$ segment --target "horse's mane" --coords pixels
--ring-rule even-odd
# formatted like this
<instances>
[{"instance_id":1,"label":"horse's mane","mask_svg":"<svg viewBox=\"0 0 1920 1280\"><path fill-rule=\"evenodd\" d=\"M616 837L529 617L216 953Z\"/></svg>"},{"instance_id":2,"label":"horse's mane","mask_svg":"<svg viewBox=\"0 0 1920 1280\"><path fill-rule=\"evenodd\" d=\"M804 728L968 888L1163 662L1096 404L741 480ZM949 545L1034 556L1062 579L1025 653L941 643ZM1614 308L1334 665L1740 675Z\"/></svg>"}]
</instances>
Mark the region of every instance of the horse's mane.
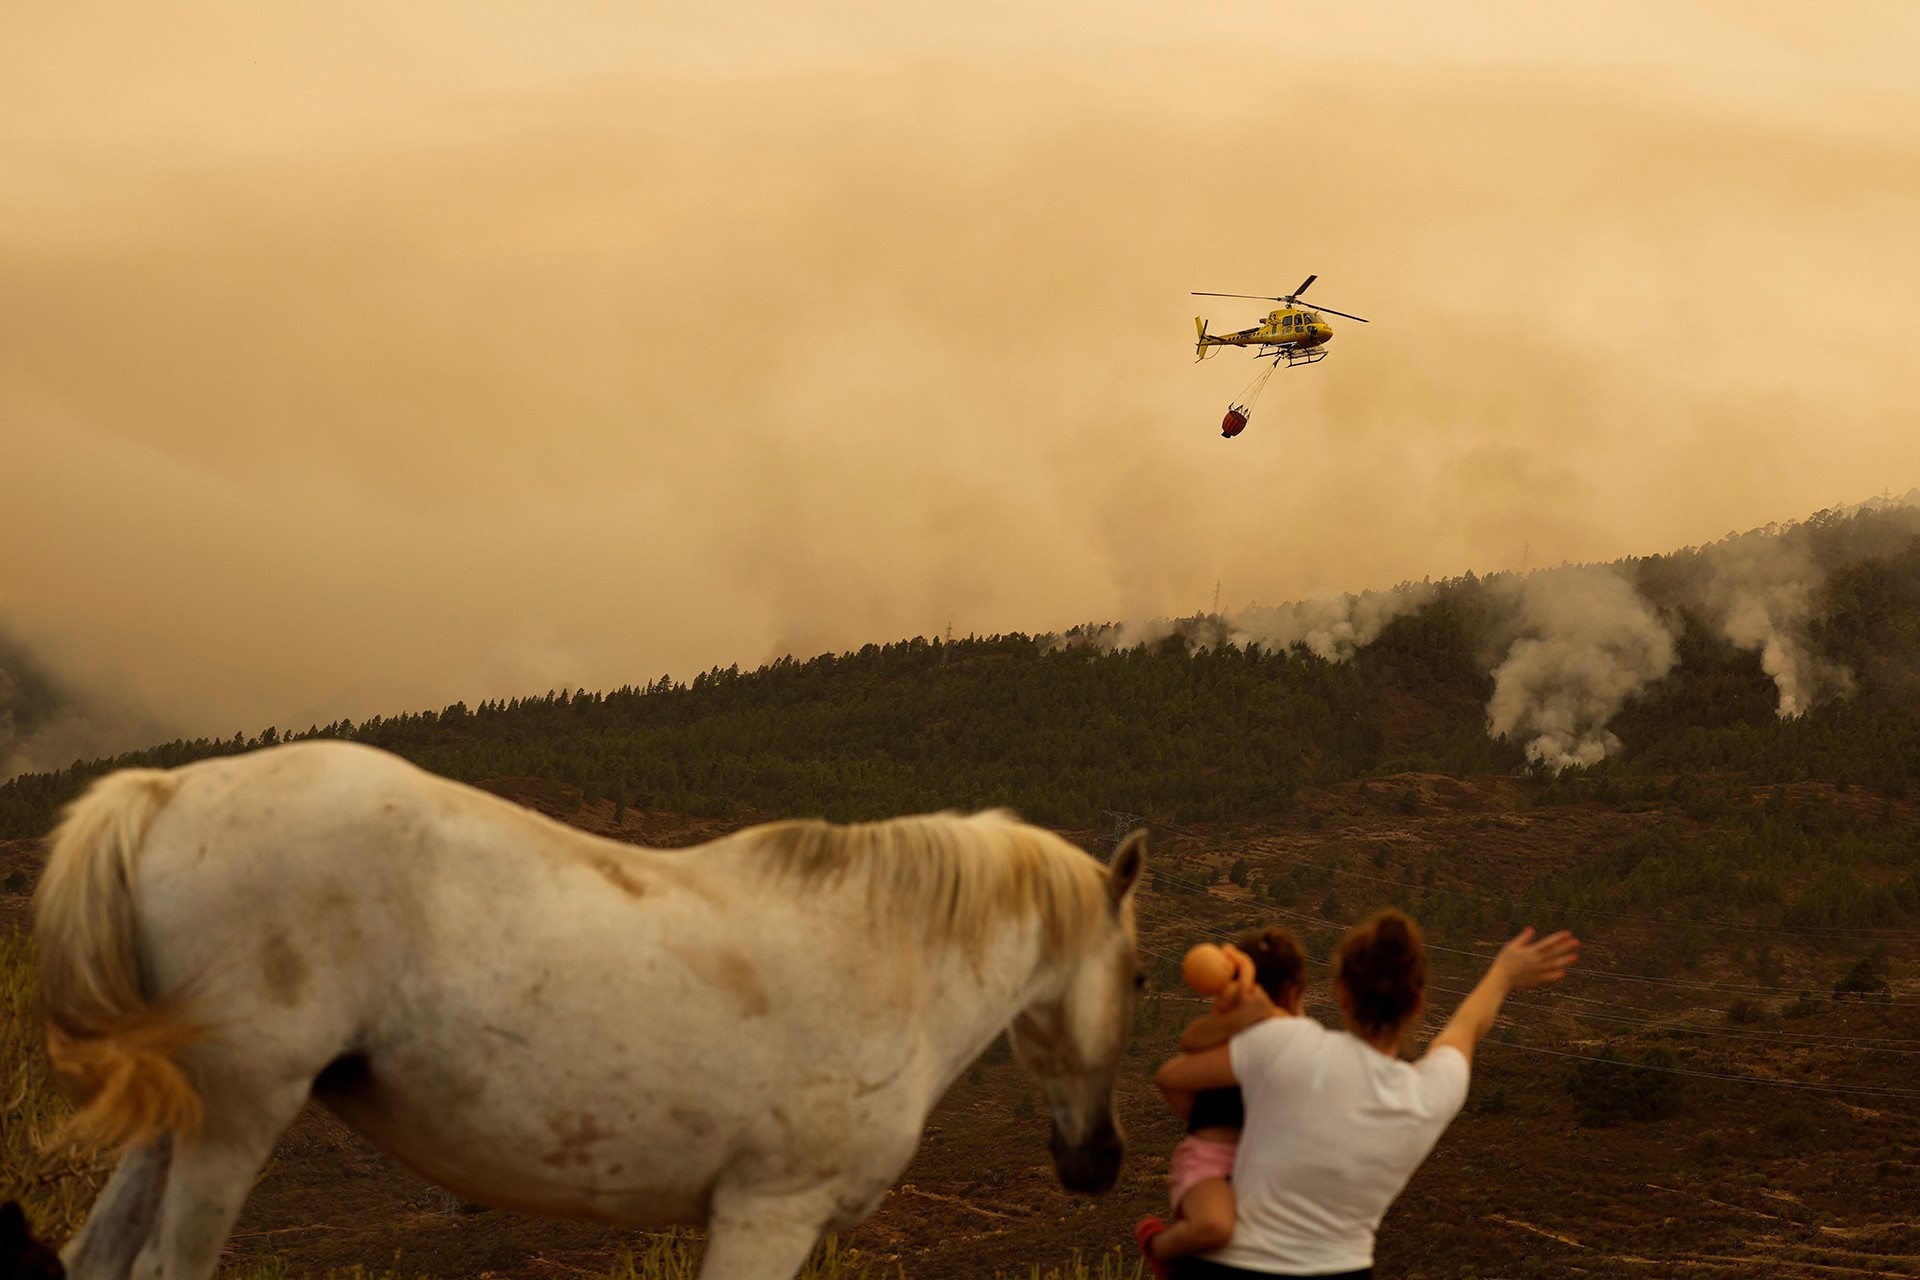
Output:
<instances>
[{"instance_id":1,"label":"horse's mane","mask_svg":"<svg viewBox=\"0 0 1920 1280\"><path fill-rule=\"evenodd\" d=\"M863 878L875 917L909 923L931 942L957 945L976 955L996 917L1011 913L1027 913L1039 923L1045 952L1051 957L1084 942L1108 912L1107 873L1095 859L1057 835L1023 823L1005 809L964 815L947 812L842 826L814 818L767 824L739 834L769 874L810 886Z\"/></svg>"}]
</instances>

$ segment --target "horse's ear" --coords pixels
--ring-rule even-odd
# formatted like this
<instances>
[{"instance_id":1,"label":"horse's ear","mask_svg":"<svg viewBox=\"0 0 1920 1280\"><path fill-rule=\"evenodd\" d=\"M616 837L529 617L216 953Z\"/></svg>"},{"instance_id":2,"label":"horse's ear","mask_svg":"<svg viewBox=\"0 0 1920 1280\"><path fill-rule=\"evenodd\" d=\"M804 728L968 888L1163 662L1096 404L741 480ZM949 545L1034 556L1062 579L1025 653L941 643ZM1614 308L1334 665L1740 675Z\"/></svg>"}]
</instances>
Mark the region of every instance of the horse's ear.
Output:
<instances>
[{"instance_id":1,"label":"horse's ear","mask_svg":"<svg viewBox=\"0 0 1920 1280\"><path fill-rule=\"evenodd\" d=\"M1132 890L1143 868L1148 835L1146 829L1142 828L1133 831L1123 838L1116 848L1110 867L1108 889L1110 901L1117 906Z\"/></svg>"}]
</instances>

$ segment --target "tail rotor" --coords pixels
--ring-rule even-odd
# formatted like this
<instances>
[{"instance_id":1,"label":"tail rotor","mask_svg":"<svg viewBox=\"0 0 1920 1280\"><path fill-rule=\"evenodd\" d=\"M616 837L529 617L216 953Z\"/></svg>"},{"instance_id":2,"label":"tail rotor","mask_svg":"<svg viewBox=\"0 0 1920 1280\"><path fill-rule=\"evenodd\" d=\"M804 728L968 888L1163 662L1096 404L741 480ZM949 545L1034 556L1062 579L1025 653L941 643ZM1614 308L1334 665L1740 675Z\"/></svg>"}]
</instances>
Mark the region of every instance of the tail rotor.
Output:
<instances>
[{"instance_id":1,"label":"tail rotor","mask_svg":"<svg viewBox=\"0 0 1920 1280\"><path fill-rule=\"evenodd\" d=\"M1218 350L1218 343L1209 343L1209 336L1207 332L1207 321L1203 318L1196 316L1195 320L1198 338L1196 349L1197 360L1204 360L1209 355Z\"/></svg>"}]
</instances>

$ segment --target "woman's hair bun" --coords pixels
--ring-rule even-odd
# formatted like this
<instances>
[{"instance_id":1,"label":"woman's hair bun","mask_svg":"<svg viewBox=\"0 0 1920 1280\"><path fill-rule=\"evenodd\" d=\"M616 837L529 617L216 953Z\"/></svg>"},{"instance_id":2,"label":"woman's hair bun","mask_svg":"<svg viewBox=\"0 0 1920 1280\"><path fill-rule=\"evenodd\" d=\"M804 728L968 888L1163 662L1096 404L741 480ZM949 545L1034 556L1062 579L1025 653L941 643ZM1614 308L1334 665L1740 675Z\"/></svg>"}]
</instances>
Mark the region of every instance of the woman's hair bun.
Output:
<instances>
[{"instance_id":1,"label":"woman's hair bun","mask_svg":"<svg viewBox=\"0 0 1920 1280\"><path fill-rule=\"evenodd\" d=\"M1397 909L1387 908L1347 933L1335 954L1336 978L1347 992L1354 1022L1368 1035L1401 1031L1417 1014L1423 1002L1426 971L1426 951L1417 923Z\"/></svg>"},{"instance_id":2,"label":"woman's hair bun","mask_svg":"<svg viewBox=\"0 0 1920 1280\"><path fill-rule=\"evenodd\" d=\"M1376 954L1383 961L1399 959L1410 960L1416 950L1421 949L1415 938L1416 927L1410 919L1397 911L1383 911L1375 918L1373 947Z\"/></svg>"}]
</instances>

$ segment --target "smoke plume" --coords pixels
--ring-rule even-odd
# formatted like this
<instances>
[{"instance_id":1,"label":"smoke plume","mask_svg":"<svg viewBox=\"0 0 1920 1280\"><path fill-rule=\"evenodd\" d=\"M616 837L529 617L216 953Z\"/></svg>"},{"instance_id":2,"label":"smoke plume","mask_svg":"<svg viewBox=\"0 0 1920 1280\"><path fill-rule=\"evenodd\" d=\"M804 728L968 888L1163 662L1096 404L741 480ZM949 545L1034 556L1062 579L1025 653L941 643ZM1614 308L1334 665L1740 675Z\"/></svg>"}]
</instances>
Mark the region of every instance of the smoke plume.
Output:
<instances>
[{"instance_id":1,"label":"smoke plume","mask_svg":"<svg viewBox=\"0 0 1920 1280\"><path fill-rule=\"evenodd\" d=\"M1319 596L1275 606L1250 605L1242 610L1177 619L1159 618L1081 628L1042 641L1051 647L1080 644L1111 652L1157 643L1178 636L1190 651L1227 645L1242 649L1256 646L1269 651L1303 650L1331 662L1348 662L1361 649L1373 643L1393 620L1418 611L1433 595L1431 585L1409 583L1387 590Z\"/></svg>"},{"instance_id":2,"label":"smoke plume","mask_svg":"<svg viewBox=\"0 0 1920 1280\"><path fill-rule=\"evenodd\" d=\"M16 642L0 634L0 782L22 773L62 769L76 760L93 758L149 743L162 735L153 723L107 707L66 687Z\"/></svg>"},{"instance_id":3,"label":"smoke plume","mask_svg":"<svg viewBox=\"0 0 1920 1280\"><path fill-rule=\"evenodd\" d=\"M1816 592L1823 578L1806 538L1780 534L1770 528L1730 537L1705 549L1702 557L1710 573L1706 602L1726 640L1744 650L1758 652L1762 668L1779 690L1777 713L1781 718L1794 718L1824 699L1852 693L1853 673L1814 654L1807 643L1806 627L1814 612Z\"/></svg>"},{"instance_id":4,"label":"smoke plume","mask_svg":"<svg viewBox=\"0 0 1920 1280\"><path fill-rule=\"evenodd\" d=\"M1518 619L1524 631L1494 673L1495 689L1486 711L1490 734L1522 741L1528 759L1558 772L1570 766L1596 764L1622 745L1606 726L1629 698L1673 669L1676 657L1673 635L1658 614L1620 573L1609 567L1570 567L1529 576L1518 586Z\"/></svg>"},{"instance_id":5,"label":"smoke plume","mask_svg":"<svg viewBox=\"0 0 1920 1280\"><path fill-rule=\"evenodd\" d=\"M1358 650L1372 644L1393 620L1418 611L1434 594L1430 585L1409 583L1387 590L1316 597L1275 607L1252 606L1226 620L1232 630L1231 640L1241 648L1254 643L1270 649L1301 648L1331 662L1349 661Z\"/></svg>"}]
</instances>

